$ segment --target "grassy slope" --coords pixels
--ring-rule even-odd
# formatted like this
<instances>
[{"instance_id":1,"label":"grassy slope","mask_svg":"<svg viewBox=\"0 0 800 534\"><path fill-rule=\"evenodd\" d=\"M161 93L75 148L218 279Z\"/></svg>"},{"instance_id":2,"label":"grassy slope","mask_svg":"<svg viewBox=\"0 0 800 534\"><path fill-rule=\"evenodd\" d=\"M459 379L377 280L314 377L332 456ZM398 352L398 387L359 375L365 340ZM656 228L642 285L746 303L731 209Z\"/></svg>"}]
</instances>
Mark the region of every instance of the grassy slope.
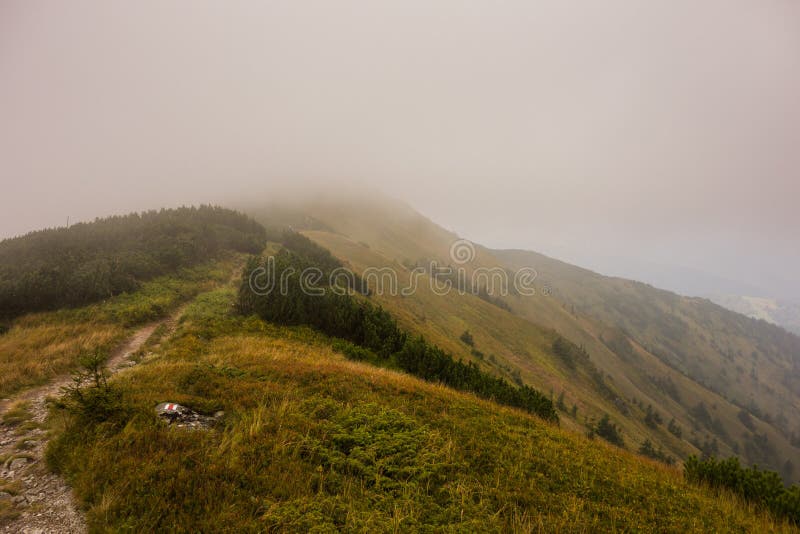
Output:
<instances>
[{"instance_id":1,"label":"grassy slope","mask_svg":"<svg viewBox=\"0 0 800 534\"><path fill-rule=\"evenodd\" d=\"M88 507L88 520L94 531L258 531L325 532L343 528L369 532L447 529L479 532L584 530L763 531L786 529L725 493L716 495L685 483L679 472L547 424L534 417L398 373L348 361L331 349L327 339L306 329L277 328L254 318L236 318L228 315L235 294L232 288L202 294L189 308L176 335L157 350L157 356L118 376L115 382L123 393L123 409L113 421L95 427L72 424L50 450L51 463L65 472ZM154 419L153 405L164 400L177 401L203 412L225 410L224 424L207 432L171 428Z\"/></svg>"},{"instance_id":2,"label":"grassy slope","mask_svg":"<svg viewBox=\"0 0 800 534\"><path fill-rule=\"evenodd\" d=\"M102 302L81 308L31 314L18 318L12 322L9 331L0 336L0 399L24 388L41 384L56 376L67 373L76 367L82 354L98 351L108 353L125 338L131 327L159 318L179 303L208 288L211 283L227 280L235 265L242 260L231 257L222 261L209 262L199 266L183 270L174 276L164 276L144 283L141 289L131 294L122 294Z\"/></svg>"},{"instance_id":3,"label":"grassy slope","mask_svg":"<svg viewBox=\"0 0 800 534\"><path fill-rule=\"evenodd\" d=\"M608 399L601 398L594 390L594 386L585 374L574 374L556 361L549 352L555 337L553 332L509 313L472 295L460 295L455 292L446 296L434 295L426 281L421 281L415 294L407 296L376 295L372 298L392 313L404 328L423 334L430 341L458 357L476 362L484 368L509 378L512 370L519 370L523 380L545 392L552 391L557 394L566 390L565 400L570 406L575 402L579 407L580 413L610 411L612 406ZM408 272L401 266L382 256L378 252L350 240L343 236L324 232L306 232L307 235L339 256L348 259L350 266L360 273L368 266L393 266L399 274L401 287L408 284ZM486 355L482 360L471 355L471 348L458 339L467 328L475 339L475 347ZM567 427L580 428L572 421L565 417L563 422Z\"/></svg>"},{"instance_id":4,"label":"grassy slope","mask_svg":"<svg viewBox=\"0 0 800 534\"><path fill-rule=\"evenodd\" d=\"M595 419L607 411L623 429L628 444L635 449L646 439L651 439L676 455L685 456L697 450L685 440L679 440L662 428L654 431L643 424L643 411L631 406L632 417L625 417L608 398L604 398L585 374L575 375L558 363L550 352L554 329L576 342L586 345L593 361L606 372L608 361L619 360L592 332L603 328L587 318L574 318L557 299L541 296L512 299L508 302L517 311L531 305L536 312L511 314L474 296L453 293L445 298L433 295L422 282L419 291L407 298L374 297L393 312L405 327L422 334L438 345L458 356L470 358L469 349L457 339L466 328L474 334L478 350L494 356L502 366L518 369L526 382L554 395L564 392L566 406L578 406L578 420L562 417L564 426L583 431L586 416ZM449 248L456 235L442 229L412 210L394 205L370 208L335 202L299 207L314 215L316 224L338 231L310 231L304 232L359 271L366 267L391 265L397 269L403 281L408 274L399 262L435 259L449 264ZM637 379L617 372L609 383L619 397L649 399L637 386ZM501 263L486 250L479 247L473 267L492 267ZM494 369L500 374L508 374L502 369ZM658 407L659 400L648 400Z\"/></svg>"},{"instance_id":5,"label":"grassy slope","mask_svg":"<svg viewBox=\"0 0 800 534\"><path fill-rule=\"evenodd\" d=\"M670 376L679 387L681 398L677 403L650 385L651 395L670 408L690 428L692 419L685 412L700 402L706 404L713 417L720 420L728 437L720 436L722 453L733 453L729 445L738 444L740 453L745 453L746 442L752 440L753 431L766 435L781 459L791 459L795 465L800 465L800 452L787 441L787 433L800 429L798 383L794 360L800 353L800 339L778 328L730 312L705 300L680 296L632 281L601 276L534 253L514 251L496 252L510 266L535 265L542 277L557 288L557 297L581 316L590 316L620 328L636 342L636 355L624 362L627 372L619 365L609 372L639 373L646 385L648 376ZM769 415L771 422L753 416L753 430L746 428L737 417L741 407L752 408L755 403L756 410ZM750 461L762 462L751 456Z\"/></svg>"},{"instance_id":6,"label":"grassy slope","mask_svg":"<svg viewBox=\"0 0 800 534\"><path fill-rule=\"evenodd\" d=\"M745 453L753 434L737 417L740 407L754 402L773 417L773 424L754 418L754 431L765 435L776 451L771 468L778 470L785 458L800 466L800 455L787 439L788 430L800 429L796 377L791 358L797 339L698 299L687 299L634 282L606 277L556 261L534 253L498 251L477 247L477 257L467 268L502 266L513 268L533 265L540 273L536 286L550 288L550 296L539 294L534 298L507 297L516 317L469 295L440 298L422 292L410 298L386 298L381 301L407 325L453 353L470 357L457 337L467 328L476 333L480 351L495 354L503 364L519 368L528 382L556 394L563 388L568 406L575 402L582 412L596 417L603 411L609 412L635 447L648 437L680 457L697 451L695 444L717 436L721 454ZM297 208L315 217L305 221L312 227L326 229L306 233L359 270L369 266L393 265L402 271L401 262L435 259L449 263L449 246L457 237L406 207L378 199L367 202L322 202ZM548 339L542 328L553 329L586 348L593 362L610 377L610 383L626 404L621 408L611 406L585 381L577 380L555 364L542 341ZM667 421L674 417L684 430L682 440L672 436L663 425L655 430L643 425L644 407L651 403ZM696 423L689 410L702 401L725 430L721 433ZM634 348L628 355L612 351L603 340L620 336L629 340ZM669 377L677 386L680 398L674 399L652 381ZM757 378L750 376L755 363L758 367ZM762 354L753 362L752 353ZM520 324L518 317L531 321ZM782 415L787 423L777 422Z\"/></svg>"}]
</instances>

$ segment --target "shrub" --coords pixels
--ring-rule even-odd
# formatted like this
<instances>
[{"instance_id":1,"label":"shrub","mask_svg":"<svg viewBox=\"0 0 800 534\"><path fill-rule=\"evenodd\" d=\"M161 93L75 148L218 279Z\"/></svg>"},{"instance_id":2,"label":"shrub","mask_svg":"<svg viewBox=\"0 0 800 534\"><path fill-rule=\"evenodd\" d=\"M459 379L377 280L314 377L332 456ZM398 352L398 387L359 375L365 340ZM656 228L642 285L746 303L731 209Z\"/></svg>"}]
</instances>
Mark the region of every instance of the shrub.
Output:
<instances>
[{"instance_id":1,"label":"shrub","mask_svg":"<svg viewBox=\"0 0 800 534\"><path fill-rule=\"evenodd\" d=\"M80 360L81 368L72 375L72 384L62 389L65 395L61 405L78 419L81 425L89 426L110 421L120 414L122 410L121 392L108 383L105 368L106 355L99 352L93 352L83 355Z\"/></svg>"},{"instance_id":2,"label":"shrub","mask_svg":"<svg viewBox=\"0 0 800 534\"><path fill-rule=\"evenodd\" d=\"M669 375L662 376L664 377L649 376L649 378L659 389L661 391L677 402L681 403L681 396L678 387Z\"/></svg>"},{"instance_id":3,"label":"shrub","mask_svg":"<svg viewBox=\"0 0 800 534\"><path fill-rule=\"evenodd\" d=\"M669 423L667 428L670 433L679 438L683 437L682 436L682 428L677 424L676 419L672 418Z\"/></svg>"},{"instance_id":4,"label":"shrub","mask_svg":"<svg viewBox=\"0 0 800 534\"><path fill-rule=\"evenodd\" d=\"M673 465L675 462L675 458L667 454L663 451L661 447L655 448L650 440L647 438L638 450L638 453L644 456L660 461L669 465Z\"/></svg>"},{"instance_id":5,"label":"shrub","mask_svg":"<svg viewBox=\"0 0 800 534\"><path fill-rule=\"evenodd\" d=\"M624 442L621 431L617 425L611 421L608 414L604 414L603 416L592 430L592 433L597 435L609 442L622 448L624 448Z\"/></svg>"},{"instance_id":6,"label":"shrub","mask_svg":"<svg viewBox=\"0 0 800 534\"><path fill-rule=\"evenodd\" d=\"M393 494L401 495L411 480L416 485L439 485L444 471L448 468L429 447L431 438L429 429L412 418L398 411L384 408L374 404L367 404L354 407L324 423L324 440L309 435L305 438L302 447L302 455L317 465L321 465L333 477L336 473L361 478L365 487L376 487Z\"/></svg>"},{"instance_id":7,"label":"shrub","mask_svg":"<svg viewBox=\"0 0 800 534\"><path fill-rule=\"evenodd\" d=\"M473 294L485 301L497 307L506 311L511 311L511 308L501 297L490 294L486 288L482 287L473 291Z\"/></svg>"},{"instance_id":8,"label":"shrub","mask_svg":"<svg viewBox=\"0 0 800 534\"><path fill-rule=\"evenodd\" d=\"M657 411L653 410L652 405L648 405L646 414L644 420L645 424L651 428L656 428L664 422L661 416Z\"/></svg>"},{"instance_id":9,"label":"shrub","mask_svg":"<svg viewBox=\"0 0 800 534\"><path fill-rule=\"evenodd\" d=\"M470 346L474 347L474 341L473 337L470 332L466 329L461 335L459 339L464 343Z\"/></svg>"},{"instance_id":10,"label":"shrub","mask_svg":"<svg viewBox=\"0 0 800 534\"><path fill-rule=\"evenodd\" d=\"M757 465L749 468L742 467L737 457L718 460L712 457L701 460L694 456L690 456L684 464L684 474L687 480L697 483L701 482L716 487L726 488L741 496L747 500L765 508L777 515L786 518L796 525L800 525L800 487L794 486L789 488L785 487L778 473L766 470L760 470Z\"/></svg>"},{"instance_id":11,"label":"shrub","mask_svg":"<svg viewBox=\"0 0 800 534\"><path fill-rule=\"evenodd\" d=\"M552 351L569 369L575 369L577 360L584 356L578 347L560 336L557 336L552 345Z\"/></svg>"},{"instance_id":12,"label":"shrub","mask_svg":"<svg viewBox=\"0 0 800 534\"><path fill-rule=\"evenodd\" d=\"M708 429L712 428L713 424L712 416L711 415L706 407L705 403L700 402L690 409L690 414L706 428Z\"/></svg>"}]
</instances>

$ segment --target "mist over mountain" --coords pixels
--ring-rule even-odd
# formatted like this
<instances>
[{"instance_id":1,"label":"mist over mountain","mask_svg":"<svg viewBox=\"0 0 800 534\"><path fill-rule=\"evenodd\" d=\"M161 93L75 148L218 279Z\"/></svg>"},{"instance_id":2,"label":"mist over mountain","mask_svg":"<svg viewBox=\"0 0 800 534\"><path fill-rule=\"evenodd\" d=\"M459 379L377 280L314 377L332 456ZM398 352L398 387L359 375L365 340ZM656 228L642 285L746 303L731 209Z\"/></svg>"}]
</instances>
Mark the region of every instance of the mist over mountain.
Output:
<instances>
[{"instance_id":1,"label":"mist over mountain","mask_svg":"<svg viewBox=\"0 0 800 534\"><path fill-rule=\"evenodd\" d=\"M713 294L708 297L714 302L729 309L750 317L763 320L780 326L800 336L800 300L796 301L782 300L760 297L729 294Z\"/></svg>"},{"instance_id":2,"label":"mist over mountain","mask_svg":"<svg viewBox=\"0 0 800 534\"><path fill-rule=\"evenodd\" d=\"M557 2L464 3L456 1L381 4L352 0L334 6L318 1L219 4L201 1L186 10L180 4L153 2L117 4L83 0L68 5L11 0L0 5L0 176L5 194L0 197L0 235L5 237L110 213L250 197L256 191L289 184L366 185L407 201L439 223L497 248L522 246L607 272L663 283L637 262L682 266L760 288L770 297L799 296L800 253L796 244L800 121L800 7L795 2L681 1L659 6L628 0L576 7ZM669 288L698 294L691 276ZM590 261L605 255L615 262Z\"/></svg>"},{"instance_id":3,"label":"mist over mountain","mask_svg":"<svg viewBox=\"0 0 800 534\"><path fill-rule=\"evenodd\" d=\"M570 1L394 0L191 1L5 0L0 3L0 534L28 532L797 532L800 527L800 98L800 2L789 0Z\"/></svg>"}]
</instances>

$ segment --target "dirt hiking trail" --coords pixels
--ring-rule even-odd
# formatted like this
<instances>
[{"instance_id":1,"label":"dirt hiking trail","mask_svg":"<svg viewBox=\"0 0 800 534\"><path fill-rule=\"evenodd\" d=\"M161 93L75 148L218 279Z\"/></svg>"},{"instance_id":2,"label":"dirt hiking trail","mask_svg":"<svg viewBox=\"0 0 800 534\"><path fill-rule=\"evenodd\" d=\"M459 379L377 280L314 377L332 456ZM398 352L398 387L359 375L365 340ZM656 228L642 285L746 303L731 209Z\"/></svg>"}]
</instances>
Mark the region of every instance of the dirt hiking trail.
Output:
<instances>
[{"instance_id":1,"label":"dirt hiking trail","mask_svg":"<svg viewBox=\"0 0 800 534\"><path fill-rule=\"evenodd\" d=\"M18 516L4 525L0 521L0 534L21 534L82 533L87 531L83 513L77 505L70 487L59 476L48 471L44 458L48 438L44 423L48 413L47 399L61 396L62 388L73 383L70 375L58 378L45 385L24 391L8 399L0 401L0 417L20 403L25 403L25 409L32 415L29 420L19 425L10 425L0 422L0 471L0 505L10 506L10 513ZM109 376L136 364L130 357L140 349L159 326L166 325L166 337L173 333L185 308L183 305L168 317L141 327L110 355L105 367Z\"/></svg>"}]
</instances>

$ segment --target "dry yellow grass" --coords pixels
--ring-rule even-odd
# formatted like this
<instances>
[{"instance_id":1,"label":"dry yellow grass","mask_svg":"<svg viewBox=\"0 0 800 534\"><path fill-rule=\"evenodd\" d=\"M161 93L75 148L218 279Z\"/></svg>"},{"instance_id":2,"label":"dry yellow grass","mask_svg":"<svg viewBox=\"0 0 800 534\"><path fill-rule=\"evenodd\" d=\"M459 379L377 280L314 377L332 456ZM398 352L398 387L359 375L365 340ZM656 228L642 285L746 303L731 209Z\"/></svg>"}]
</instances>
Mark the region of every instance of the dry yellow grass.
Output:
<instances>
[{"instance_id":1,"label":"dry yellow grass","mask_svg":"<svg viewBox=\"0 0 800 534\"><path fill-rule=\"evenodd\" d=\"M328 340L304 328L280 328L251 319L225 318L232 293L219 293L190 307L182 327L157 356L117 378L127 407L113 427L68 429L51 453L51 460L68 473L88 507L90 524L98 531L119 529L184 531L291 532L347 530L352 531L586 532L609 531L677 532L791 532L794 528L758 511L727 492L715 492L686 483L679 471L546 423L534 416L396 372L350 361L331 348ZM225 424L207 432L185 432L156 422L151 407L164 400L179 402L200 411L226 410Z\"/></svg>"},{"instance_id":2,"label":"dry yellow grass","mask_svg":"<svg viewBox=\"0 0 800 534\"><path fill-rule=\"evenodd\" d=\"M556 397L563 391L567 408L578 407L578 419L561 416L566 426L583 427L585 415L596 420L607 412L621 428L627 444L637 449L647 438L678 458L700 453L702 443L716 438L720 456L741 455L744 459L780 472L788 459L797 467L799 450L791 445L790 434L799 421L792 419L800 407L791 355L798 345L765 325L755 325L698 299L679 297L627 280L608 278L537 254L518 251L494 251L476 245L476 257L466 268L499 266L513 271L523 267L535 267L537 295L529 298L511 297L504 299L514 313L496 309L471 295L434 297L422 289L410 297L375 297L409 330L419 333L456 356L471 358L469 348L457 339L465 329L472 333L480 351L494 356L507 367L519 370L525 382ZM377 199L367 207L337 202L303 205L302 210L330 229L303 232L359 272L367 267L396 266L403 276L402 262L434 259L450 265L449 247L457 237L404 206ZM587 350L594 365L606 375L620 402L605 397L593 384L561 370L537 333L552 329ZM653 428L644 423L647 404L657 409L666 422L674 418L684 433L676 437L663 425ZM632 355L618 354L605 343L621 330L631 337ZM691 410L701 402L711 410L715 425L698 424ZM738 418L743 406L752 411L754 429L747 428ZM667 378L675 387L675 394L661 386ZM767 437L768 446L761 449L756 434ZM493 369L496 373L509 377L507 369ZM797 481L799 469L786 479ZM541 290L546 286L551 290L548 297Z\"/></svg>"},{"instance_id":3,"label":"dry yellow grass","mask_svg":"<svg viewBox=\"0 0 800 534\"><path fill-rule=\"evenodd\" d=\"M111 350L124 337L126 330L119 325L92 321L74 322L68 319L51 321L28 319L13 326L7 333L0 337L0 396L6 396L22 388L39 384L73 369L80 355L87 352Z\"/></svg>"},{"instance_id":4,"label":"dry yellow grass","mask_svg":"<svg viewBox=\"0 0 800 534\"><path fill-rule=\"evenodd\" d=\"M543 391L564 392L567 407L578 406L579 418L564 423L584 426L583 416L597 418L608 412L622 429L627 442L635 448L648 439L680 459L699 452L704 442L717 438L720 456L741 455L748 461L782 471L788 458L795 466L793 475L786 480L800 481L798 449L792 446L790 436L800 423L799 374L793 371L792 355L798 352L797 342L767 325L758 325L697 299L679 297L630 281L606 277L530 252L492 250L476 245L476 257L466 267L534 267L538 273L536 298L506 298L515 315L546 329L554 329L571 341L585 347L596 367L608 375L620 399L629 405L621 408L605 400L591 387L546 366L529 347L510 346L526 337L518 327L510 328L511 319L479 315L481 311L469 295L453 306L444 299L426 301L424 296L382 300L404 327L420 334L457 356L471 357L458 342L458 335L467 328L476 336L480 350L520 370L525 381ZM266 222L281 223L310 230L305 233L356 269L434 259L450 264L449 247L458 237L405 205L371 193L368 200L355 196L306 199L287 204L284 210L252 204L249 211ZM635 346L633 357L627 358L605 344L615 326L631 337ZM674 418L683 431L679 438L662 426L654 429L644 423L647 405L653 405L667 422ZM716 425L697 425L691 411L700 401L712 409ZM746 427L737 417L743 406L752 411L754 431ZM761 447L757 434L768 438L768 447ZM667 378L677 386L671 390L663 387ZM551 290L546 298L541 290L546 286Z\"/></svg>"},{"instance_id":5,"label":"dry yellow grass","mask_svg":"<svg viewBox=\"0 0 800 534\"><path fill-rule=\"evenodd\" d=\"M201 291L209 289L219 282L228 280L236 265L240 265L242 260L239 254L187 269L173 276L161 277L147 282L135 293L118 295L106 301L81 308L26 315L15 320L7 333L0 335L0 399L24 388L41 384L75 369L82 354L97 352L107 354L124 339L132 327L161 317L181 302Z\"/></svg>"}]
</instances>

